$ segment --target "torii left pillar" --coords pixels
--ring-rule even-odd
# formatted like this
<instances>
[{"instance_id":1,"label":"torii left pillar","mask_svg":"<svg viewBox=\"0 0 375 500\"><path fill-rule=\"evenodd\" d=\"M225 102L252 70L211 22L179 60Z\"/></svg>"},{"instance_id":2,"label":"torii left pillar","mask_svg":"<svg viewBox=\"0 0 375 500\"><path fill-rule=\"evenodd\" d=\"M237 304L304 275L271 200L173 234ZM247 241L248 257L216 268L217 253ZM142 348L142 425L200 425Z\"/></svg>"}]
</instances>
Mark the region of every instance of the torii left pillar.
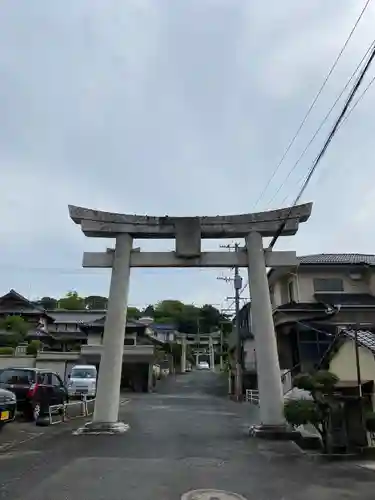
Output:
<instances>
[{"instance_id":1,"label":"torii left pillar","mask_svg":"<svg viewBox=\"0 0 375 500\"><path fill-rule=\"evenodd\" d=\"M126 325L127 308L130 273L130 259L132 248L132 238L129 234L123 233L116 236L116 245L114 255L107 312L105 321L103 341L97 387L97 392L93 420L84 427L80 432L89 433L107 432L114 434L127 432L129 425L119 421L118 415L120 396L121 375L123 360L124 341Z\"/></svg>"}]
</instances>

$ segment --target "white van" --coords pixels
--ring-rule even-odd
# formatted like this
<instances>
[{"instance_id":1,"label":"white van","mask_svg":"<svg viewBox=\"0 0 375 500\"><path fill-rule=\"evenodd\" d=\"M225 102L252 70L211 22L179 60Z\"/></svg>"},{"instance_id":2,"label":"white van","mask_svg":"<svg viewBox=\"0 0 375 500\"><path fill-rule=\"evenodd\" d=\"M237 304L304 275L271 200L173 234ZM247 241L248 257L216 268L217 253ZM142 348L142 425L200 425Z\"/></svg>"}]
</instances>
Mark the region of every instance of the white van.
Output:
<instances>
[{"instance_id":1,"label":"white van","mask_svg":"<svg viewBox=\"0 0 375 500\"><path fill-rule=\"evenodd\" d=\"M97 369L95 365L75 365L72 370L69 376L69 380L67 386L68 390L68 394L70 398L86 396L93 398L96 396L96 391Z\"/></svg>"}]
</instances>

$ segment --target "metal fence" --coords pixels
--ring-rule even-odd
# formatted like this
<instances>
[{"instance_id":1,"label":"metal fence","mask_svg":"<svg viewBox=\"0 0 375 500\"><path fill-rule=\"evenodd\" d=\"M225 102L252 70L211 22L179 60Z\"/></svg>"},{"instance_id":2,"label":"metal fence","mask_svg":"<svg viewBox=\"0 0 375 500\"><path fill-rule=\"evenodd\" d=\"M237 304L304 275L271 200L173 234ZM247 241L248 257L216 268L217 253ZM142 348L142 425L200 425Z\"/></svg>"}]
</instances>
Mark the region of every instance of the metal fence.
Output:
<instances>
[{"instance_id":1,"label":"metal fence","mask_svg":"<svg viewBox=\"0 0 375 500\"><path fill-rule=\"evenodd\" d=\"M259 405L259 391L257 390L246 390L245 397L246 402L249 402L256 405Z\"/></svg>"},{"instance_id":2,"label":"metal fence","mask_svg":"<svg viewBox=\"0 0 375 500\"><path fill-rule=\"evenodd\" d=\"M94 411L95 403L95 399L88 399L85 395L83 399L62 404L49 406L49 410L48 414L49 420L49 424L53 425L72 420L79 418L86 417L92 415Z\"/></svg>"}]
</instances>

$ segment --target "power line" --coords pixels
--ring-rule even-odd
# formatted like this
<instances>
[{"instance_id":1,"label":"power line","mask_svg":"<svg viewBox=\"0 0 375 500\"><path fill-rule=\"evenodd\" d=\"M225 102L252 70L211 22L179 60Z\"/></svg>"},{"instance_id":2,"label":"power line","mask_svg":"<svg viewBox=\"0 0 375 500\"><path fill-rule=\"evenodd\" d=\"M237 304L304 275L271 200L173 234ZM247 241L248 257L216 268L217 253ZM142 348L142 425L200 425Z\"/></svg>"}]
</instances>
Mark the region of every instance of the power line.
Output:
<instances>
[{"instance_id":1,"label":"power line","mask_svg":"<svg viewBox=\"0 0 375 500\"><path fill-rule=\"evenodd\" d=\"M375 44L375 39L371 44L353 72L348 81L340 93L335 100L328 112L323 119L319 126L310 140L302 152L285 178L269 201L267 206L270 206L297 167L316 138L318 134L323 127L326 122L342 96L355 76L359 69L362 64L368 55ZM352 112L350 111L347 116Z\"/></svg>"},{"instance_id":2,"label":"power line","mask_svg":"<svg viewBox=\"0 0 375 500\"><path fill-rule=\"evenodd\" d=\"M289 143L280 160L276 166L264 189L262 191L255 204L254 209L255 209L267 190L272 181L283 163L286 157L307 120L311 112L324 89L333 72L342 56L345 50L357 27L363 16L371 1L372 0L367 0L358 17L346 40L329 71L324 80L320 88L315 96L302 121L293 137Z\"/></svg>"},{"instance_id":3,"label":"power line","mask_svg":"<svg viewBox=\"0 0 375 500\"><path fill-rule=\"evenodd\" d=\"M367 61L360 73L350 93L342 110L324 144L321 150L314 161L298 194L289 210L287 215L283 222L281 223L279 228L272 240L268 249L272 249L283 230L294 206L298 203L309 183L317 167L327 150L330 143L337 132L349 107L365 76L375 56L375 44Z\"/></svg>"},{"instance_id":4,"label":"power line","mask_svg":"<svg viewBox=\"0 0 375 500\"><path fill-rule=\"evenodd\" d=\"M340 130L341 128L355 109L360 102L364 97L372 85L375 81L375 75L370 81L362 93L358 98L351 108L349 110L339 127Z\"/></svg>"},{"instance_id":5,"label":"power line","mask_svg":"<svg viewBox=\"0 0 375 500\"><path fill-rule=\"evenodd\" d=\"M362 93L358 98L354 104L348 111L343 120L338 128L338 131L341 130L342 126L345 124L352 113L366 94L372 85L375 81L375 75L370 81ZM299 185L304 180L305 176L305 174L298 179L297 185ZM281 207L285 203L289 196L290 195L286 195L281 203Z\"/></svg>"}]
</instances>

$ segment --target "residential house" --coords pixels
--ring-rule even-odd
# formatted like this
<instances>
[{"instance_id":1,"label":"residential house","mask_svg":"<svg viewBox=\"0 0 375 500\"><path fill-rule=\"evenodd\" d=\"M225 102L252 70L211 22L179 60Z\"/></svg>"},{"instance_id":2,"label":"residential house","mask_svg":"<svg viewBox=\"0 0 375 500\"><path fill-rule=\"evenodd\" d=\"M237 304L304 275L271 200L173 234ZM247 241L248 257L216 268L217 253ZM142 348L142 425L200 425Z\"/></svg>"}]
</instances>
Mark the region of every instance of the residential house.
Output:
<instances>
[{"instance_id":1,"label":"residential house","mask_svg":"<svg viewBox=\"0 0 375 500\"><path fill-rule=\"evenodd\" d=\"M337 333L329 349L320 362L320 367L328 370L335 374L342 381L355 388L362 386L362 394L371 395L371 407L374 403L373 396L375 384L375 330L357 330L342 328Z\"/></svg>"},{"instance_id":2,"label":"residential house","mask_svg":"<svg viewBox=\"0 0 375 500\"><path fill-rule=\"evenodd\" d=\"M256 361L255 342L254 337L251 331L251 302L249 302L240 309L239 314L240 352L240 357L242 372L243 393L245 393L247 389L256 389L257 385L256 368ZM232 331L228 339L229 363L229 392L233 395L235 388L235 381L237 354L237 342L238 342L236 326L236 318L234 318Z\"/></svg>"},{"instance_id":3,"label":"residential house","mask_svg":"<svg viewBox=\"0 0 375 500\"><path fill-rule=\"evenodd\" d=\"M0 319L5 319L12 316L20 316L29 324L28 338L41 338L45 336L44 330L46 329L48 322L52 320L44 309L30 301L12 289L7 293L0 297ZM12 339L15 335L15 332L10 329L3 329L0 332L0 341L2 345L8 345L12 343Z\"/></svg>"},{"instance_id":4,"label":"residential house","mask_svg":"<svg viewBox=\"0 0 375 500\"><path fill-rule=\"evenodd\" d=\"M148 326L150 331L149 334L158 340L165 343L168 342L176 342L179 333L176 328L174 324L157 324L152 321ZM140 321L142 321L142 317L141 319Z\"/></svg>"},{"instance_id":5,"label":"residential house","mask_svg":"<svg viewBox=\"0 0 375 500\"><path fill-rule=\"evenodd\" d=\"M124 342L123 362L121 383L123 387L127 387L139 392L146 392L152 389L153 381L153 367L156 357L156 347L163 347L164 343L149 334L149 327L140 321L132 320L128 320L126 326L126 332ZM100 371L100 359L103 347L103 339L105 316L104 317L80 325L80 329L86 334L87 340L87 344L81 346L81 354L82 362L89 364L95 364Z\"/></svg>"},{"instance_id":6,"label":"residential house","mask_svg":"<svg viewBox=\"0 0 375 500\"><path fill-rule=\"evenodd\" d=\"M318 367L335 340L338 332L356 327L370 332L375 331L375 255L351 254L319 254L299 257L299 267L270 269L268 276L280 365L285 391L290 385L292 376L302 371L309 371ZM244 352L248 358L248 363L253 363L251 370L255 371L256 356L254 341L251 335L251 306L248 304L240 310L240 326ZM345 350L339 358L335 358L334 367L336 372ZM234 333L231 338L231 349L234 353L235 338ZM339 376L350 380L350 376L340 372ZM243 364L245 379L249 369ZM366 374L371 365L367 363ZM375 373L371 380L375 379Z\"/></svg>"},{"instance_id":7,"label":"residential house","mask_svg":"<svg viewBox=\"0 0 375 500\"><path fill-rule=\"evenodd\" d=\"M375 255L351 254L319 254L299 257L299 267L287 269L283 268L271 269L268 274L269 285L279 352L280 368L290 370L294 373L314 369L330 347L338 331L344 328L351 328L356 325L362 329L372 329L375 325Z\"/></svg>"},{"instance_id":8,"label":"residential house","mask_svg":"<svg viewBox=\"0 0 375 500\"><path fill-rule=\"evenodd\" d=\"M15 315L23 317L31 327L26 336L26 340L39 339L42 343L44 353L57 353L66 354L67 359L74 351L78 360L82 362L100 364L104 326L106 310L46 310L30 301L13 290L0 298L0 318ZM165 361L170 367L170 357L161 353L159 348L163 347L165 337L158 339L159 333L148 325L138 321L127 321L124 347L123 384L130 386L135 390L149 390L152 383L152 367L155 360ZM0 333L0 340L5 345L14 333L8 330Z\"/></svg>"}]
</instances>

